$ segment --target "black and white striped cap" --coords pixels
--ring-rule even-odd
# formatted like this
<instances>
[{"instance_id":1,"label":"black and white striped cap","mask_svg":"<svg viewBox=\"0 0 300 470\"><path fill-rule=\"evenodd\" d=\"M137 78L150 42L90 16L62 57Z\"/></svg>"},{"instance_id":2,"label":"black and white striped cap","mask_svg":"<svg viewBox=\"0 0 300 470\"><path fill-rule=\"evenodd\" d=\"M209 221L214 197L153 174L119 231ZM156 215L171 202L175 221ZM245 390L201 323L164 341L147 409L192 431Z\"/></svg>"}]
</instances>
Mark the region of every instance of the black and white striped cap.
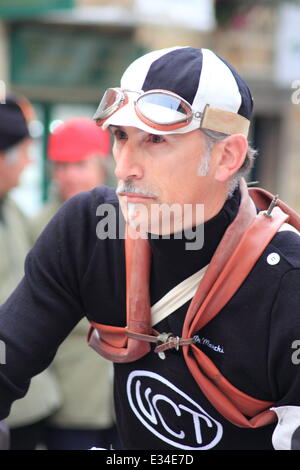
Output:
<instances>
[{"instance_id":1,"label":"black and white striped cap","mask_svg":"<svg viewBox=\"0 0 300 470\"><path fill-rule=\"evenodd\" d=\"M108 118L103 127L107 128L110 125L134 126L147 132L159 134L174 133L185 133L201 127L229 134L240 133L247 135L253 104L251 93L246 83L232 66L209 49L188 47L173 47L169 48L153 51L135 60L126 70L121 79L121 88L126 90L143 91L158 89L171 91L179 95L191 104L194 112L200 112L204 114L200 126L198 119L193 119L188 126L170 131L159 131L148 126L139 119L134 110L133 99L125 106Z\"/></svg>"}]
</instances>

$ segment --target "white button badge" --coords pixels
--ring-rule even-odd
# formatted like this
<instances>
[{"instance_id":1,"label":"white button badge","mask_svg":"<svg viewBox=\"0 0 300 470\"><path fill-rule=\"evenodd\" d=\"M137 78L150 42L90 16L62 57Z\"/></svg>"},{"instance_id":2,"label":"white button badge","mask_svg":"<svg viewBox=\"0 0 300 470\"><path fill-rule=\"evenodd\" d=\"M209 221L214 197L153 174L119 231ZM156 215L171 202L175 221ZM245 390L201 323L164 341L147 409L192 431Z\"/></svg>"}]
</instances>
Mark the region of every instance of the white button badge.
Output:
<instances>
[{"instance_id":1,"label":"white button badge","mask_svg":"<svg viewBox=\"0 0 300 470\"><path fill-rule=\"evenodd\" d=\"M267 258L267 263L271 265L275 265L279 263L280 259L280 255L278 253L272 252L274 253L270 253Z\"/></svg>"}]
</instances>

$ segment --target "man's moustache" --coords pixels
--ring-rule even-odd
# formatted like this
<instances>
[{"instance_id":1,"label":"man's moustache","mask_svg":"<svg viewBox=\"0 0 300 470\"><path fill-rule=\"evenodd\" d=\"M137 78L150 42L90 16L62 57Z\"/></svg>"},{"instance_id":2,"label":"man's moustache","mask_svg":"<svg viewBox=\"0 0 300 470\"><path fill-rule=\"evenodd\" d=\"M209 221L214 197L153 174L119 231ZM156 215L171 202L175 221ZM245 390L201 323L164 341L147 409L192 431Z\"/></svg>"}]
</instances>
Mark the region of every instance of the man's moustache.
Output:
<instances>
[{"instance_id":1,"label":"man's moustache","mask_svg":"<svg viewBox=\"0 0 300 470\"><path fill-rule=\"evenodd\" d=\"M156 194L153 193L147 190L141 189L142 188L137 188L131 183L123 182L125 183L120 184L116 190L116 193L117 195L121 193L131 193L143 196L153 197L157 197Z\"/></svg>"}]
</instances>

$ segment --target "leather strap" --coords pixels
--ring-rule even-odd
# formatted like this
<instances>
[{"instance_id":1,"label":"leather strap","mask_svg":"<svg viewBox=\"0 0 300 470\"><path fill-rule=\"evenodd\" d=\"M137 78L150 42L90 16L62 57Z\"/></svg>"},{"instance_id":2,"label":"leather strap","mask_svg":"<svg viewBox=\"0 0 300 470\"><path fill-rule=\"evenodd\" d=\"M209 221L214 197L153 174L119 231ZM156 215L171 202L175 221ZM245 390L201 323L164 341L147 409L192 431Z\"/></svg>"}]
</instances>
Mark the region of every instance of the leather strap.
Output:
<instances>
[{"instance_id":1,"label":"leather strap","mask_svg":"<svg viewBox=\"0 0 300 470\"><path fill-rule=\"evenodd\" d=\"M265 189L253 187L248 189L250 197L254 202L257 208L262 210L267 208L273 198L273 195ZM281 200L278 198L275 204L282 209L281 210L289 215L289 224L296 228L300 232L300 218L298 213Z\"/></svg>"},{"instance_id":2,"label":"leather strap","mask_svg":"<svg viewBox=\"0 0 300 470\"><path fill-rule=\"evenodd\" d=\"M150 342L157 342L156 352L160 353L169 348L182 346L186 364L202 391L219 412L235 425L252 428L265 425L277 419L275 413L269 409L272 403L268 401L259 400L249 396L229 383L212 362L193 342L194 335L219 313L243 282L269 242L281 226L290 217L278 207L274 208L271 218L262 212L257 217L255 206L248 194L246 183L241 181L241 204L236 218L226 231L215 253L186 314L182 335L179 339L170 333L159 334L151 328L150 317L149 280L150 266L150 247L147 240L139 239L132 233L125 239L126 257L127 306L127 328L109 327L92 322L93 327L90 332L89 339L90 345L108 359L118 362L129 362L139 359L150 351ZM264 191L258 193L250 189L251 196L258 197L261 208L267 208L272 197ZM292 217L296 227L300 227L300 219L296 213ZM96 334L98 329L100 336Z\"/></svg>"},{"instance_id":3,"label":"leather strap","mask_svg":"<svg viewBox=\"0 0 300 470\"><path fill-rule=\"evenodd\" d=\"M289 217L278 208L274 208L273 218L268 219L262 212L257 216L238 244L220 275L216 280L205 299L201 304L195 316L190 315L188 311L182 335L191 337L216 316L242 284L267 245L279 228ZM226 380L212 362L198 347L191 345L189 349L183 346L183 353L188 367L203 392L216 409L232 423L242 427L256 427L270 423L276 419L274 412L269 410L263 411L271 406L272 402L254 399L240 391ZM197 309L197 293L191 305L190 310ZM249 420L245 415L253 418Z\"/></svg>"},{"instance_id":4,"label":"leather strap","mask_svg":"<svg viewBox=\"0 0 300 470\"><path fill-rule=\"evenodd\" d=\"M127 362L139 359L150 351L150 344L132 338L128 338L126 334L128 330L151 335L150 316L149 281L151 251L148 241L137 237L133 229L127 226L125 237L126 279L127 313L127 328L103 325L91 320L91 327L88 334L88 344L105 358L114 362ZM256 215L256 209L248 194L246 183L241 181L241 201L239 210L235 219L226 231L209 267L206 272L201 282L201 291L197 291L197 305L205 299L214 281L221 272L229 256L233 251L241 237ZM187 318L194 318L197 312L196 308L189 310ZM196 306L194 300L191 305ZM188 332L183 332L183 336Z\"/></svg>"},{"instance_id":5,"label":"leather strap","mask_svg":"<svg viewBox=\"0 0 300 470\"><path fill-rule=\"evenodd\" d=\"M139 333L150 334L152 331L150 313L150 302L149 287L150 265L151 255L150 246L147 240L142 238L137 238L135 231L128 225L126 226L125 241L126 281L127 328L108 326L96 323L91 321L92 328L90 328L88 335L88 341L89 345L105 358L114 362L132 362L147 354L150 350L150 346L149 342L144 342L132 337L127 337L126 333L127 329Z\"/></svg>"}]
</instances>

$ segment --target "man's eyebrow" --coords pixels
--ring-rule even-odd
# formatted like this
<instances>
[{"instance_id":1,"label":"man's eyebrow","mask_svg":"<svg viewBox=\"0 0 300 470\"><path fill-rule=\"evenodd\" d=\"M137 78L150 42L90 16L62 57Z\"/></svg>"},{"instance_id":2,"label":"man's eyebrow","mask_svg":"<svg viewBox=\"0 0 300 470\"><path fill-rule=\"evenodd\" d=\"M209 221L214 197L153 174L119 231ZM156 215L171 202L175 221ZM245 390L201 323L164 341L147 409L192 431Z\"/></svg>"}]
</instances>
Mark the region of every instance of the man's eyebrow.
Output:
<instances>
[{"instance_id":1,"label":"man's eyebrow","mask_svg":"<svg viewBox=\"0 0 300 470\"><path fill-rule=\"evenodd\" d=\"M110 125L109 128L111 130L118 130L116 129L124 131L124 127L122 126L114 125Z\"/></svg>"}]
</instances>

